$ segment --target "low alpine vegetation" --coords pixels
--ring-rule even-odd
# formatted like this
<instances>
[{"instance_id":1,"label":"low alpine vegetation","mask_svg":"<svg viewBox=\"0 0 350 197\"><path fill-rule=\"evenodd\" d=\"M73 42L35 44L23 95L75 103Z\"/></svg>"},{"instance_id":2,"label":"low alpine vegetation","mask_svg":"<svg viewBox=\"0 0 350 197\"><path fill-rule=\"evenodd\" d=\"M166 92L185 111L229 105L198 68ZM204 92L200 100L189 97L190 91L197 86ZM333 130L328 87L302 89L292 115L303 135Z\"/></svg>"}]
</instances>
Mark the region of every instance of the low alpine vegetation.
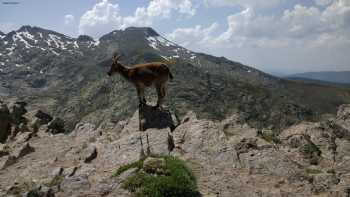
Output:
<instances>
[{"instance_id":1,"label":"low alpine vegetation","mask_svg":"<svg viewBox=\"0 0 350 197\"><path fill-rule=\"evenodd\" d=\"M198 191L195 177L191 171L184 162L176 157L168 156L162 156L160 157L149 157L143 160L140 160L131 164L120 167L114 175L114 176L118 176L123 172L127 170L132 168L136 168L135 173L128 177L123 183L122 187L127 190L131 192L138 197L162 197L166 196L177 197L193 197L200 196Z\"/></svg>"}]
</instances>

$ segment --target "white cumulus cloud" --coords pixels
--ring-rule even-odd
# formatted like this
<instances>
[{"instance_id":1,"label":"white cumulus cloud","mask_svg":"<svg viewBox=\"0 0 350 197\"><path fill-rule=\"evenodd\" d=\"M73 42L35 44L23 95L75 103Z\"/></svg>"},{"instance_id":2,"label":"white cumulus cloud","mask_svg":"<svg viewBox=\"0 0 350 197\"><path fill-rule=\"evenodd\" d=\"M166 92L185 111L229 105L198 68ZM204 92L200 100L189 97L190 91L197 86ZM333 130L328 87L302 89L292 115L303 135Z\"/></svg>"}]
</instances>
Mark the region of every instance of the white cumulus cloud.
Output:
<instances>
[{"instance_id":1,"label":"white cumulus cloud","mask_svg":"<svg viewBox=\"0 0 350 197\"><path fill-rule=\"evenodd\" d=\"M100 36L105 33L112 30L121 28L123 24L123 18L120 16L119 11L119 5L110 3L108 0L101 0L103 1L96 3L92 9L87 11L81 16L79 26L79 34L85 34L90 35L96 37Z\"/></svg>"},{"instance_id":2,"label":"white cumulus cloud","mask_svg":"<svg viewBox=\"0 0 350 197\"><path fill-rule=\"evenodd\" d=\"M133 15L127 16L121 16L120 13L118 4L114 4L107 0L103 0L97 3L92 9L85 12L81 18L80 17L79 32L81 34L87 34L96 37L100 36L105 33L117 29L121 29L125 28L129 26L150 26L157 20L168 18L170 17L172 12L174 11L181 14L192 16L194 15L196 11L193 6L191 0L151 0L146 7L138 7L135 11Z\"/></svg>"},{"instance_id":3,"label":"white cumulus cloud","mask_svg":"<svg viewBox=\"0 0 350 197\"><path fill-rule=\"evenodd\" d=\"M214 7L227 6L234 6L238 5L246 8L263 9L276 7L277 5L281 3L282 0L204 0L204 4L209 7L214 6Z\"/></svg>"},{"instance_id":4,"label":"white cumulus cloud","mask_svg":"<svg viewBox=\"0 0 350 197\"><path fill-rule=\"evenodd\" d=\"M64 24L67 25L72 24L74 22L75 18L73 15L69 14L68 14L64 16Z\"/></svg>"},{"instance_id":5,"label":"white cumulus cloud","mask_svg":"<svg viewBox=\"0 0 350 197\"><path fill-rule=\"evenodd\" d=\"M350 60L344 53L350 49L350 0L334 0L328 4L323 1L324 8L308 5L297 4L292 7L281 12L268 13L264 12L260 12L251 5L243 6L243 10L227 17L227 29L221 32L213 31L217 29L209 27L196 26L184 29L180 28L174 30L168 34L168 38L179 43L185 43L191 50L202 51L228 56L240 60L239 57L246 63L265 65L272 64L279 64L289 66L289 68L293 66L302 68L305 64L314 65L347 65ZM239 1L212 0L229 3L240 2Z\"/></svg>"},{"instance_id":6,"label":"white cumulus cloud","mask_svg":"<svg viewBox=\"0 0 350 197\"><path fill-rule=\"evenodd\" d=\"M183 46L188 47L194 48L198 46L202 47L206 45L211 45L208 43L212 42L212 33L214 33L217 29L218 25L217 23L213 23L208 27L205 28L200 25L198 25L193 28L180 28L176 29L171 33L166 36L171 40L174 40L179 44Z\"/></svg>"},{"instance_id":7,"label":"white cumulus cloud","mask_svg":"<svg viewBox=\"0 0 350 197\"><path fill-rule=\"evenodd\" d=\"M287 41L291 43L310 43L314 41L320 42L320 40L339 39L341 35L349 35L350 31L350 2L348 5L349 0L339 0L334 2L323 10L312 6L308 7L297 4L291 9L287 9L280 15L262 15L258 13L257 14L253 8L247 8L238 13L231 15L227 17L227 30L223 32L217 37L212 35L213 31L203 33L208 29L212 29L209 27L196 26L192 28L186 28L186 32L181 28L175 30L169 34L169 38L188 38L189 41L193 42L193 39L199 43L203 42L198 38L208 39L209 36L216 44L221 43L226 46L229 43L236 46L240 46L259 43L265 43L268 41L279 43L284 43ZM181 36L180 33L185 35L192 31L193 32L202 32L201 35L206 35L195 39L188 36ZM180 39L180 42L186 42L182 39ZM344 36L349 39L349 36Z\"/></svg>"}]
</instances>

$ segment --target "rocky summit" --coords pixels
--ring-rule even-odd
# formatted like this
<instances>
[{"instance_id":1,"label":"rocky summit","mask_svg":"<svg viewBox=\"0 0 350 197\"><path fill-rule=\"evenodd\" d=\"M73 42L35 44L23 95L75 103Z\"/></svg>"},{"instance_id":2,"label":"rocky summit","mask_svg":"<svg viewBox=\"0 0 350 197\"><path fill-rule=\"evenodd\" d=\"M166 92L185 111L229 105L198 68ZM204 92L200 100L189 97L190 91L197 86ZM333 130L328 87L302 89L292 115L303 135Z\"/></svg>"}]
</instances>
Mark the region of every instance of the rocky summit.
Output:
<instances>
[{"instance_id":1,"label":"rocky summit","mask_svg":"<svg viewBox=\"0 0 350 197\"><path fill-rule=\"evenodd\" d=\"M139 132L139 111L129 118L118 122L107 122L98 126L85 122L78 123L70 134L48 132L47 124L41 124L36 132L32 129L19 131L16 135L0 146L0 196L72 196L134 196L134 192L125 188L125 182L130 182L130 177L134 177L140 164L145 172L164 176L168 173L164 159L156 159L153 155L169 156L181 159L191 171L195 177L200 196L241 197L278 196L348 196L350 192L350 153L349 149L350 129L350 105L341 105L337 114L321 122L302 122L284 130L278 135L272 135L271 130L259 131L240 119L238 114L234 114L221 121L199 119L194 112L188 112L181 121L174 120L176 127L172 130L168 128L149 128L143 132ZM142 116L155 116L146 111ZM36 116L25 114L28 120ZM137 162L144 157L143 164Z\"/></svg>"}]
</instances>

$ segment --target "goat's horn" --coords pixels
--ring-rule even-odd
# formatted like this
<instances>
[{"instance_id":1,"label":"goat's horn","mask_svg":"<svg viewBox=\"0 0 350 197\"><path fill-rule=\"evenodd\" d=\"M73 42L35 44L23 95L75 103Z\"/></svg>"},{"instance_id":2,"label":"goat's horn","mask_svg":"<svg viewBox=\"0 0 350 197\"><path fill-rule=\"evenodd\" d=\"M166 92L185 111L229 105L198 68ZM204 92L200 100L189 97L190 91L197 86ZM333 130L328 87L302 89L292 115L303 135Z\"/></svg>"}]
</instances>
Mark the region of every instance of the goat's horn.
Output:
<instances>
[{"instance_id":1,"label":"goat's horn","mask_svg":"<svg viewBox=\"0 0 350 197\"><path fill-rule=\"evenodd\" d=\"M116 61L123 55L118 55L117 57L117 53L114 53L112 57L112 60Z\"/></svg>"},{"instance_id":2,"label":"goat's horn","mask_svg":"<svg viewBox=\"0 0 350 197\"><path fill-rule=\"evenodd\" d=\"M112 56L113 61L115 58L116 60L117 55L115 52Z\"/></svg>"}]
</instances>

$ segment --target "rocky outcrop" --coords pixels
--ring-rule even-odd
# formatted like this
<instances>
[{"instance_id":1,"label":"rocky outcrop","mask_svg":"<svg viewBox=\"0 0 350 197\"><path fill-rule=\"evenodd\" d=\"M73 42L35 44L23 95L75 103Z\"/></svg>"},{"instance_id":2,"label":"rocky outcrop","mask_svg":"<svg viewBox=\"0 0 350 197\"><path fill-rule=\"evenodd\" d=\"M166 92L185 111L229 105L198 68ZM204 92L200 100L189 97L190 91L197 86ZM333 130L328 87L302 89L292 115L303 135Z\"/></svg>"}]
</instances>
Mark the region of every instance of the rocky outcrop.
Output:
<instances>
[{"instance_id":1,"label":"rocky outcrop","mask_svg":"<svg viewBox=\"0 0 350 197\"><path fill-rule=\"evenodd\" d=\"M53 134L62 133L66 132L65 131L65 125L64 120L58 117L54 117L52 121L48 123L48 127L47 131Z\"/></svg>"},{"instance_id":2,"label":"rocky outcrop","mask_svg":"<svg viewBox=\"0 0 350 197\"><path fill-rule=\"evenodd\" d=\"M83 159L85 163L89 163L97 157L97 150L95 146L90 146L86 148L83 154Z\"/></svg>"},{"instance_id":3,"label":"rocky outcrop","mask_svg":"<svg viewBox=\"0 0 350 197\"><path fill-rule=\"evenodd\" d=\"M57 133L64 132L64 122L62 119L58 118L53 119L50 115L40 110L37 111L33 114L33 112L27 113L28 112L26 108L27 104L26 102L17 101L17 102L6 104L0 101L0 143L4 143L8 140L14 140L18 142L25 142L27 141L38 132L41 127L47 125L47 130L53 133ZM33 115L27 115L32 113Z\"/></svg>"},{"instance_id":4,"label":"rocky outcrop","mask_svg":"<svg viewBox=\"0 0 350 197\"><path fill-rule=\"evenodd\" d=\"M13 144L10 147L6 145L1 145L0 148L0 170L2 170L16 163L21 158L35 151L35 149L28 143L19 143L17 142Z\"/></svg>"},{"instance_id":5,"label":"rocky outcrop","mask_svg":"<svg viewBox=\"0 0 350 197\"><path fill-rule=\"evenodd\" d=\"M29 143L24 143L26 144L20 144L19 147L14 150L13 154L16 158L20 158L35 151L35 150L32 146L31 147Z\"/></svg>"},{"instance_id":6,"label":"rocky outcrop","mask_svg":"<svg viewBox=\"0 0 350 197\"><path fill-rule=\"evenodd\" d=\"M8 149L9 147L4 144L0 144L0 158L9 154L9 150Z\"/></svg>"},{"instance_id":7,"label":"rocky outcrop","mask_svg":"<svg viewBox=\"0 0 350 197\"><path fill-rule=\"evenodd\" d=\"M25 102L19 101L14 103L11 109L12 122L16 125L20 125L22 123L26 123L27 121L25 117L22 115L25 115L27 113L27 109L25 108L27 105L27 103Z\"/></svg>"},{"instance_id":8,"label":"rocky outcrop","mask_svg":"<svg viewBox=\"0 0 350 197\"><path fill-rule=\"evenodd\" d=\"M0 100L0 143L4 143L7 139L8 137L11 133L11 118L9 110L6 104L3 104Z\"/></svg>"},{"instance_id":9,"label":"rocky outcrop","mask_svg":"<svg viewBox=\"0 0 350 197\"><path fill-rule=\"evenodd\" d=\"M2 157L0 161L0 170L2 170L9 166L14 164L16 161L16 157L15 157L11 155L7 155L9 156Z\"/></svg>"},{"instance_id":10,"label":"rocky outcrop","mask_svg":"<svg viewBox=\"0 0 350 197\"><path fill-rule=\"evenodd\" d=\"M178 120L176 119L176 115L174 115L168 110L160 110L159 108L152 106L148 105L144 105L140 108L141 112L139 115L141 114L141 117L139 117L141 122L140 129L142 131L144 131L150 128L156 128L158 129L169 128L172 130L174 130L178 124Z\"/></svg>"},{"instance_id":11,"label":"rocky outcrop","mask_svg":"<svg viewBox=\"0 0 350 197\"><path fill-rule=\"evenodd\" d=\"M349 171L345 170L343 163L348 160L343 157L350 152L343 150L349 141L333 134L340 131L335 128L323 127L324 123L301 123L283 131L275 140L271 140L263 135L267 131L261 132L249 127L235 115L219 123L197 119L194 114L188 114L181 125L173 132L176 149L175 154L180 156L192 164L192 168L197 171L202 194L222 196L264 196L283 196L287 195L304 196L311 196L321 193L331 196L336 194L345 195L346 187L343 182L349 183L348 177ZM341 128L345 125L338 123ZM340 158L340 152L344 155Z\"/></svg>"},{"instance_id":12,"label":"rocky outcrop","mask_svg":"<svg viewBox=\"0 0 350 197\"><path fill-rule=\"evenodd\" d=\"M53 120L53 117L49 115L50 114L44 112L40 110L38 110L35 114L34 116L40 120L40 124L47 124Z\"/></svg>"},{"instance_id":13,"label":"rocky outcrop","mask_svg":"<svg viewBox=\"0 0 350 197\"><path fill-rule=\"evenodd\" d=\"M348 136L346 137L350 136L350 104L346 105L342 105L339 107L335 121L340 126L348 132L344 135Z\"/></svg>"},{"instance_id":14,"label":"rocky outcrop","mask_svg":"<svg viewBox=\"0 0 350 197\"><path fill-rule=\"evenodd\" d=\"M135 174L135 168L131 168L116 177L111 177L120 167L137 161L145 155L171 155L176 156L184 160L196 176L200 193L204 196L234 197L283 196L346 196L349 190L350 178L350 141L346 136L348 119L345 113L350 107L342 106L337 117L321 122L303 122L282 131L277 136L268 129L259 130L251 127L235 113L223 121L217 122L197 118L195 113L189 112L172 131L168 128L149 128L143 132L139 132L139 113L137 112L128 120L115 123L105 123L98 127L89 123L79 123L71 134L59 133L55 135L45 132L45 127L38 130L37 135L20 144L29 143L35 150L17 158L14 150L19 147L20 136L14 141L7 144L8 148L2 148L9 153L0 157L1 165L5 166L0 173L0 195L15 191L47 193L57 196L133 196L130 192L123 189L122 184L127 178ZM144 160L142 168L148 173L160 176L167 173L164 169L164 159L150 156ZM23 189L23 185L30 185L35 180L32 188Z\"/></svg>"}]
</instances>

